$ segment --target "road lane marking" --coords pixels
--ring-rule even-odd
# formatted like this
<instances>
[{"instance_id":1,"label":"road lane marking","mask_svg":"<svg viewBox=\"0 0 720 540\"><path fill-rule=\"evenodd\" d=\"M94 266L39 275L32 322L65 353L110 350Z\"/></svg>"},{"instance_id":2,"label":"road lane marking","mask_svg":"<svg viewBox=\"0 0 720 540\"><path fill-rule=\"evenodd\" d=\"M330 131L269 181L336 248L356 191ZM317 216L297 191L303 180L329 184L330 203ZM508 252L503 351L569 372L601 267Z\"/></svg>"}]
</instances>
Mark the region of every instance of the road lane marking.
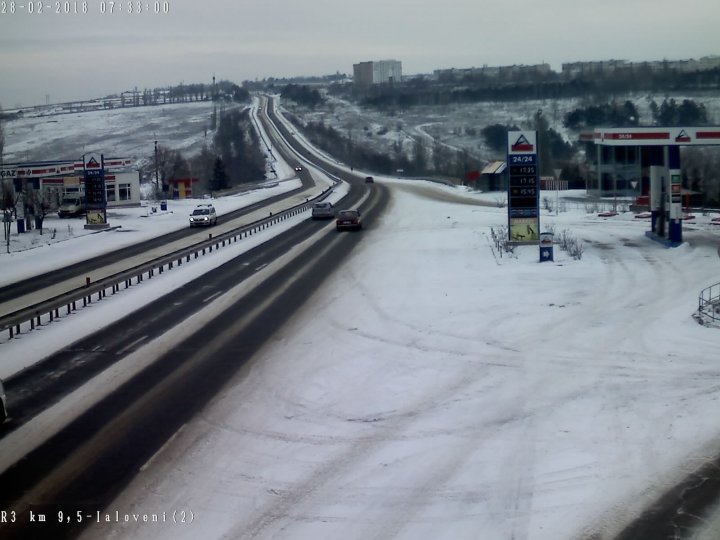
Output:
<instances>
[{"instance_id":1,"label":"road lane marking","mask_svg":"<svg viewBox=\"0 0 720 540\"><path fill-rule=\"evenodd\" d=\"M223 294L223 291L217 291L217 292L201 301L203 302L201 303L206 303Z\"/></svg>"},{"instance_id":2,"label":"road lane marking","mask_svg":"<svg viewBox=\"0 0 720 540\"><path fill-rule=\"evenodd\" d=\"M123 354L136 345L150 336L146 335L135 340L116 352L116 355L121 355Z\"/></svg>"}]
</instances>

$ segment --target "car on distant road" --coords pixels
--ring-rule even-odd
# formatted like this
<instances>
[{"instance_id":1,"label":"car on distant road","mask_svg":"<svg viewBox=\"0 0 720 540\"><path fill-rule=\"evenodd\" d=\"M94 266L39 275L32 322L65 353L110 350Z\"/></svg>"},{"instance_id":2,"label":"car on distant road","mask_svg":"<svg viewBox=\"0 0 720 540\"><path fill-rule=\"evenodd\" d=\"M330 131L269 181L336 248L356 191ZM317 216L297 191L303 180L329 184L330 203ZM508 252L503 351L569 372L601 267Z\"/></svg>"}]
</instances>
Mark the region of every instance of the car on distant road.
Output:
<instances>
[{"instance_id":1,"label":"car on distant road","mask_svg":"<svg viewBox=\"0 0 720 540\"><path fill-rule=\"evenodd\" d=\"M360 230L362 227L361 215L359 210L342 210L337 213L336 224L336 228L338 231L345 230Z\"/></svg>"},{"instance_id":2,"label":"car on distant road","mask_svg":"<svg viewBox=\"0 0 720 540\"><path fill-rule=\"evenodd\" d=\"M0 424L2 424L6 419L8 415L6 405L6 396L3 384L2 379L0 379Z\"/></svg>"},{"instance_id":3,"label":"car on distant road","mask_svg":"<svg viewBox=\"0 0 720 540\"><path fill-rule=\"evenodd\" d=\"M365 179L365 183L374 183L374 178L371 176L367 176Z\"/></svg>"},{"instance_id":4,"label":"car on distant road","mask_svg":"<svg viewBox=\"0 0 720 540\"><path fill-rule=\"evenodd\" d=\"M197 206L189 217L189 222L191 227L198 226L209 226L217 224L217 214L212 204L202 204Z\"/></svg>"},{"instance_id":5,"label":"car on distant road","mask_svg":"<svg viewBox=\"0 0 720 540\"><path fill-rule=\"evenodd\" d=\"M312 211L312 219L331 219L335 217L335 209L332 203L328 202L318 202L313 204Z\"/></svg>"},{"instance_id":6,"label":"car on distant road","mask_svg":"<svg viewBox=\"0 0 720 540\"><path fill-rule=\"evenodd\" d=\"M299 166L295 166L295 171L301 171L303 170L301 166L297 165Z\"/></svg>"}]
</instances>

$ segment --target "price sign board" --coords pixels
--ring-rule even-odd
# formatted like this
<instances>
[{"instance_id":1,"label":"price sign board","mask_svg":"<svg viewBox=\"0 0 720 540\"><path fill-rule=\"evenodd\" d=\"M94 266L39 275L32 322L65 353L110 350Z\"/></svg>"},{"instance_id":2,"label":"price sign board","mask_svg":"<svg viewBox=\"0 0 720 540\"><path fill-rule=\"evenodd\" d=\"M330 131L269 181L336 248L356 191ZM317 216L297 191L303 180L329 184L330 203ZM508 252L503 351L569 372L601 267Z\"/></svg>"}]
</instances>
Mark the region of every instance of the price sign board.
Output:
<instances>
[{"instance_id":1,"label":"price sign board","mask_svg":"<svg viewBox=\"0 0 720 540\"><path fill-rule=\"evenodd\" d=\"M510 131L508 135L508 150L507 154L508 174L508 213L510 241L514 242L533 243L539 241L539 195L540 189L536 131Z\"/></svg>"},{"instance_id":2,"label":"price sign board","mask_svg":"<svg viewBox=\"0 0 720 540\"><path fill-rule=\"evenodd\" d=\"M106 213L106 195L103 156L99 164L93 156L84 162L84 176L86 211L86 224L97 225L107 224Z\"/></svg>"}]
</instances>

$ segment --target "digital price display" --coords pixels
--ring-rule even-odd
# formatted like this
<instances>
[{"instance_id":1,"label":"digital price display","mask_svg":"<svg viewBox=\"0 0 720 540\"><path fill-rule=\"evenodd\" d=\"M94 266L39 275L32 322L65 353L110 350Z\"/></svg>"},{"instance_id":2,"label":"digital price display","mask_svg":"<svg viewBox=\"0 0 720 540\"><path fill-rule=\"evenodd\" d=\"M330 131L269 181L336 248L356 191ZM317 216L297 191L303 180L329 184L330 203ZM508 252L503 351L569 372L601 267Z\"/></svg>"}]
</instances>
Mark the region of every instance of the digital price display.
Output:
<instances>
[{"instance_id":1,"label":"digital price display","mask_svg":"<svg viewBox=\"0 0 720 540\"><path fill-rule=\"evenodd\" d=\"M89 207L103 207L105 204L105 187L104 176L101 174L94 174L99 173L103 171L87 171L85 179L85 192L86 202Z\"/></svg>"}]
</instances>

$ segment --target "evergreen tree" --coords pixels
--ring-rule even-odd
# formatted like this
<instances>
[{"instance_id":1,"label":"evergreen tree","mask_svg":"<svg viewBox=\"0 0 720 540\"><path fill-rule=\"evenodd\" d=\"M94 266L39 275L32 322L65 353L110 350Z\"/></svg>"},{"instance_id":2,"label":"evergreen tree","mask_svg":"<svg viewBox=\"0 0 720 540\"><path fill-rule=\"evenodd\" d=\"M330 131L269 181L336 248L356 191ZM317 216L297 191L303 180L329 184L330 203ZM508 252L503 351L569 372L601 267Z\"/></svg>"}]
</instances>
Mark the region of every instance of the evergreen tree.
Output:
<instances>
[{"instance_id":1,"label":"evergreen tree","mask_svg":"<svg viewBox=\"0 0 720 540\"><path fill-rule=\"evenodd\" d=\"M226 189L230 186L229 185L226 171L225 166L221 157L217 157L214 164L213 171L213 175L210 183L210 187L211 191L218 191Z\"/></svg>"}]
</instances>

